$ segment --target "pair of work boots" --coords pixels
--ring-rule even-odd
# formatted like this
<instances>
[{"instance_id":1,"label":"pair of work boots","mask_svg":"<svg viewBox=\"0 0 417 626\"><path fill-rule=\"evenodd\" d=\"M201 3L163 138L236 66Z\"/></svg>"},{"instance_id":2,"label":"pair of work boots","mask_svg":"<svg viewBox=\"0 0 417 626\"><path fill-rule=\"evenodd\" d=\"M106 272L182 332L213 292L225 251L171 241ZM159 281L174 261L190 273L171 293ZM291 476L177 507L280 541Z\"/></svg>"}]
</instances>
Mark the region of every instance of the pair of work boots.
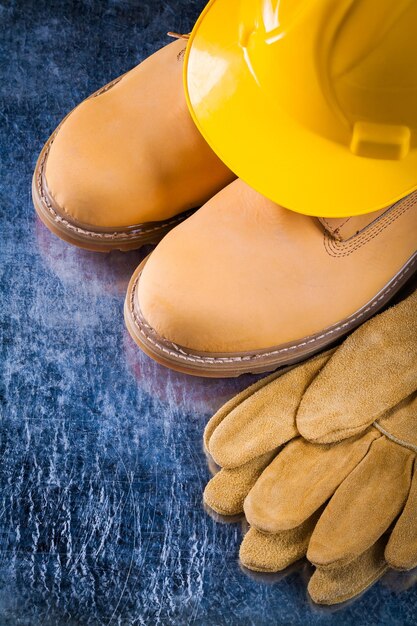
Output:
<instances>
[{"instance_id":1,"label":"pair of work boots","mask_svg":"<svg viewBox=\"0 0 417 626\"><path fill-rule=\"evenodd\" d=\"M33 180L33 198L38 215L50 230L70 243L95 251L128 250L150 243L161 243L137 269L130 282L124 308L127 329L140 347L155 360L176 370L200 376L224 377L272 370L300 360L329 346L382 308L415 272L417 263L417 192L382 210L362 216L339 219L321 219L292 212L268 200L239 179L216 156L195 127L187 107L182 80L185 42L180 39L165 47L131 71L98 91L67 116L46 144L38 160ZM303 174L300 170L299 184L303 186Z\"/></svg>"}]
</instances>

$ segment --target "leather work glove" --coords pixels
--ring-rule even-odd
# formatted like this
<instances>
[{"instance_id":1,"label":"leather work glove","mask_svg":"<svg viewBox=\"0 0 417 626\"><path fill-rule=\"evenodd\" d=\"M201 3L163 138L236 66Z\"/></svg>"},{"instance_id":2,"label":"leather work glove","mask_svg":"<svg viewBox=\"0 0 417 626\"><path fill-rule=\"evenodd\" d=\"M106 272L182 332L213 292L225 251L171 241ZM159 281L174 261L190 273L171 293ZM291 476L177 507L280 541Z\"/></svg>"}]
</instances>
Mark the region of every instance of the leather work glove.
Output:
<instances>
[{"instance_id":1,"label":"leather work glove","mask_svg":"<svg viewBox=\"0 0 417 626\"><path fill-rule=\"evenodd\" d=\"M371 551L387 532L383 554L389 567L402 570L410 570L417 566L417 394L414 393L364 431L364 433L334 444L314 444L298 438L289 443L267 467L247 496L244 507L247 520L253 529L278 537L283 533L305 531L308 560L323 571L348 566ZM249 545L242 549L243 559L247 561L255 546L259 554L259 538L248 539Z\"/></svg>"},{"instance_id":2,"label":"leather work glove","mask_svg":"<svg viewBox=\"0 0 417 626\"><path fill-rule=\"evenodd\" d=\"M385 555L392 566L406 568L414 566L416 548L410 520L416 512L417 488L411 480L415 454L413 438L416 422L413 391L417 388L417 294L374 318L349 337L342 346L289 371L277 373L259 382L229 402L210 420L205 433L206 450L223 469L210 482L205 491L205 503L224 516L240 513L247 495L245 510L252 527L241 546L241 561L249 568L261 571L279 571L307 553L319 567L310 582L309 591L315 601L331 604L354 596L380 577L387 567L384 557L385 531L401 510L402 514L388 542ZM392 499L384 487L375 492L368 476L378 472L381 455L386 460L389 451L392 462L383 464ZM358 482L362 489L354 493L358 505L352 509L350 499L335 499L342 487L349 490L353 475L367 469ZM314 445L299 438L299 432L313 441L330 442L347 439L336 445ZM334 494L335 504L326 508L322 515L320 507ZM344 505L348 515L340 519L330 512L343 510ZM348 531L353 518L359 526L359 533ZM368 525L367 501L371 512L379 512ZM377 500L385 493L389 506L384 508L385 500ZM282 444L298 437L282 450ZM329 524L333 529L330 541L328 533Z\"/></svg>"},{"instance_id":3,"label":"leather work glove","mask_svg":"<svg viewBox=\"0 0 417 626\"><path fill-rule=\"evenodd\" d=\"M347 564L324 568L318 566L309 581L308 592L313 601L319 604L331 605L347 601L357 596L383 576L388 569L384 554L386 539L385 535L362 554ZM248 570L270 574L280 572L285 576L285 570L301 559L306 556L311 536L323 510L323 506L298 527L274 533L265 533L252 526L246 533L242 542L239 555L241 564ZM235 506L235 489L237 484L241 491L249 491L253 481L253 474L247 472L247 467L230 471L222 470L216 474L221 480L212 479L205 494L205 500L210 502L208 513L213 516L211 505L218 509L220 504L237 512L239 507ZM241 517L222 517L222 521L240 521ZM218 515L213 517L218 521Z\"/></svg>"}]
</instances>

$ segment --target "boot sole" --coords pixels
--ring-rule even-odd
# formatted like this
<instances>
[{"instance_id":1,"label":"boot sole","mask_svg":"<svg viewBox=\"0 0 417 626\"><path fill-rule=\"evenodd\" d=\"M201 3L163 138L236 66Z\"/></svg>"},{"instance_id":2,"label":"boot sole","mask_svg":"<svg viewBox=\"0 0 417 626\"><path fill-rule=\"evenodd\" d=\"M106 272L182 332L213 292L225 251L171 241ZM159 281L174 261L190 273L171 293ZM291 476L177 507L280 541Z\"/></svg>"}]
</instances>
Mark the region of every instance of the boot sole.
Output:
<instances>
[{"instance_id":1,"label":"boot sole","mask_svg":"<svg viewBox=\"0 0 417 626\"><path fill-rule=\"evenodd\" d=\"M171 342L160 336L145 320L137 304L136 292L140 278L148 257L138 266L130 281L125 301L124 310L125 322L130 335L143 352L162 365L179 372L195 376L211 378L221 378L236 377L246 373L257 374L273 371L281 367L297 363L325 349L329 348L383 308L417 272L417 252L415 252L396 275L367 304L345 319L317 333L301 339L296 342L291 342L263 350L237 353L206 353L194 351Z\"/></svg>"},{"instance_id":2,"label":"boot sole","mask_svg":"<svg viewBox=\"0 0 417 626\"><path fill-rule=\"evenodd\" d=\"M73 219L55 202L48 189L45 177L46 164L50 149L61 126L72 112L70 112L63 120L48 140L42 150L37 161L32 181L32 199L37 214L42 222L51 232L67 242L78 247L92 251L107 252L114 250L128 251L139 248L148 244L156 244L174 227L183 221L193 213L195 209L184 212L174 217L161 222L151 222L120 228L94 228L90 225L84 224ZM120 81L123 75L92 94L90 98L97 97L110 89Z\"/></svg>"}]
</instances>

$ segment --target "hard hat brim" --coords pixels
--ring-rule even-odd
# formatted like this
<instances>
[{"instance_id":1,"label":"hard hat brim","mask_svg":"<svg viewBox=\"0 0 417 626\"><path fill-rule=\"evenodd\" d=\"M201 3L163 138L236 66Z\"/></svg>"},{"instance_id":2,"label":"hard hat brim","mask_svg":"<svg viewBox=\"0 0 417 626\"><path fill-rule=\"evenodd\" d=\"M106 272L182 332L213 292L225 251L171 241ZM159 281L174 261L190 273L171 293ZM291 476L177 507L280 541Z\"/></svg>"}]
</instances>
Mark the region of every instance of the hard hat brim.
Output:
<instances>
[{"instance_id":1,"label":"hard hat brim","mask_svg":"<svg viewBox=\"0 0 417 626\"><path fill-rule=\"evenodd\" d=\"M184 80L187 102L192 116L200 132L217 155L235 174L252 187L273 201L296 212L323 217L342 217L364 214L389 206L417 189L417 149L412 149L402 160L387 160L354 156L349 147L330 140L310 130L297 121L279 102L273 101L258 84L245 58L245 51L238 43L239 21L239 0L211 0L195 25L188 44L184 64Z\"/></svg>"}]
</instances>

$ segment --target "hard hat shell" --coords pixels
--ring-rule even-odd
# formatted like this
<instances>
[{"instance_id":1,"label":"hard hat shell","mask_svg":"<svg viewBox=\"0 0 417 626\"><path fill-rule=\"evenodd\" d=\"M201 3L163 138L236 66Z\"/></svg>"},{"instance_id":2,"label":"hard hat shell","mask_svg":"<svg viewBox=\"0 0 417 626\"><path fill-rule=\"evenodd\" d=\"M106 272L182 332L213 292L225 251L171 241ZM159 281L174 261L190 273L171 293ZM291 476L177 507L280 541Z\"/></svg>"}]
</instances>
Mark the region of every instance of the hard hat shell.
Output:
<instances>
[{"instance_id":1,"label":"hard hat shell","mask_svg":"<svg viewBox=\"0 0 417 626\"><path fill-rule=\"evenodd\" d=\"M195 25L187 47L184 70L185 91L190 112L201 133L225 164L252 187L272 200L294 211L325 217L340 217L365 214L388 206L417 189L417 0L263 0L211 0Z\"/></svg>"}]
</instances>

